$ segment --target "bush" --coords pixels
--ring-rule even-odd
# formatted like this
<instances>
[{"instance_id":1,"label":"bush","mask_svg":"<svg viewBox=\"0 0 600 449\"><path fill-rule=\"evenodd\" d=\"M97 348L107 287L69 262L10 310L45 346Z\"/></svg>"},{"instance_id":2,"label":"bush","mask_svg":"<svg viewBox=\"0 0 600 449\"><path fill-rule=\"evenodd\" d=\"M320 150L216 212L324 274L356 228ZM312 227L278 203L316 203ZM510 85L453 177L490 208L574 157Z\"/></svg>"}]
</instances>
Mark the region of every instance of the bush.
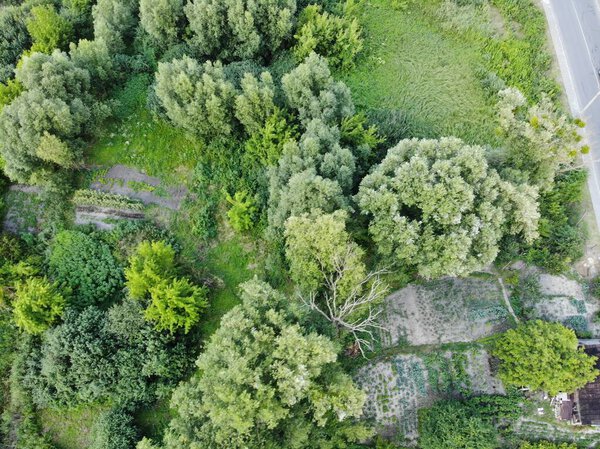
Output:
<instances>
[{"instance_id":1,"label":"bush","mask_svg":"<svg viewBox=\"0 0 600 449\"><path fill-rule=\"evenodd\" d=\"M113 408L102 414L96 422L92 430L92 442L89 449L133 449L139 437L139 432L135 425L132 415L126 411L120 408Z\"/></svg>"},{"instance_id":2,"label":"bush","mask_svg":"<svg viewBox=\"0 0 600 449\"><path fill-rule=\"evenodd\" d=\"M134 200L122 195L87 189L75 191L72 201L77 206L95 206L116 209L123 209L135 211L141 211L144 209L144 205L141 201Z\"/></svg>"},{"instance_id":3,"label":"bush","mask_svg":"<svg viewBox=\"0 0 600 449\"><path fill-rule=\"evenodd\" d=\"M277 163L283 151L285 144L298 138L297 127L290 123L290 118L285 115L281 109L276 108L273 114L268 117L263 126L253 133L246 142L245 147L247 157L254 163L257 163L262 166L272 166Z\"/></svg>"},{"instance_id":4,"label":"bush","mask_svg":"<svg viewBox=\"0 0 600 449\"><path fill-rule=\"evenodd\" d=\"M226 199L231 206L227 214L230 223L234 230L241 232L249 230L253 225L253 219L257 211L254 200L244 191L237 191L232 198L227 192Z\"/></svg>"},{"instance_id":5,"label":"bush","mask_svg":"<svg viewBox=\"0 0 600 449\"><path fill-rule=\"evenodd\" d=\"M62 314L65 303L64 297L56 290L56 286L50 283L44 278L30 278L25 281L17 283L15 293L15 300L13 304L16 325L25 331L31 334L41 334L59 319Z\"/></svg>"},{"instance_id":6,"label":"bush","mask_svg":"<svg viewBox=\"0 0 600 449\"><path fill-rule=\"evenodd\" d=\"M321 12L321 8L316 5L309 5L302 12L299 19L299 30L295 37L297 42L294 48L294 53L300 61L314 52L327 58L330 65L337 68L348 69L354 65L354 60L363 48L363 41L360 26L357 20L342 16L333 15L326 12Z\"/></svg>"},{"instance_id":7,"label":"bush","mask_svg":"<svg viewBox=\"0 0 600 449\"><path fill-rule=\"evenodd\" d=\"M74 300L70 303L75 307L80 309L93 304L106 304L115 299L123 283L123 271L112 255L110 248L95 235L89 235L76 231L63 231L58 233L50 245L50 252L47 260L50 277L71 290Z\"/></svg>"}]
</instances>

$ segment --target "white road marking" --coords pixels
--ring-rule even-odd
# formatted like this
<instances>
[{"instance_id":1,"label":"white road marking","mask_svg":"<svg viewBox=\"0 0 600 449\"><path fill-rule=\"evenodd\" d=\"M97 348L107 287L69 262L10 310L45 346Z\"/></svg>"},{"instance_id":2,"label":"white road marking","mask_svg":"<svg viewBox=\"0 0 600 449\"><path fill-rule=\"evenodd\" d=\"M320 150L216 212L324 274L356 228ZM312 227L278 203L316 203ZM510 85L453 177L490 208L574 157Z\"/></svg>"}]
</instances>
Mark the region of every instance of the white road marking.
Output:
<instances>
[{"instance_id":1,"label":"white road marking","mask_svg":"<svg viewBox=\"0 0 600 449\"><path fill-rule=\"evenodd\" d=\"M594 97L590 101L581 111L582 114L589 108L600 95L600 91L598 91Z\"/></svg>"}]
</instances>

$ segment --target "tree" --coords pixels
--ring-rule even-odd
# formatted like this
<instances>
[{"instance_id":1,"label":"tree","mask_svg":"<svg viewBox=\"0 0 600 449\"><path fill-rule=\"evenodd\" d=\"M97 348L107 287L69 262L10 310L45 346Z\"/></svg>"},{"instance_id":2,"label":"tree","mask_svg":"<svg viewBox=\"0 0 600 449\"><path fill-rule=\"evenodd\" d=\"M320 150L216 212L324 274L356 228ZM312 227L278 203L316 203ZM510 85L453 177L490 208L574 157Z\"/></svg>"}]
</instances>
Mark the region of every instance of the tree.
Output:
<instances>
[{"instance_id":1,"label":"tree","mask_svg":"<svg viewBox=\"0 0 600 449\"><path fill-rule=\"evenodd\" d=\"M289 142L297 139L297 129L294 125L290 124L288 119L281 109L276 108L273 113L265 121L264 125L254 132L246 142L246 154L250 160L263 166L275 166L279 160L285 146Z\"/></svg>"},{"instance_id":2,"label":"tree","mask_svg":"<svg viewBox=\"0 0 600 449\"><path fill-rule=\"evenodd\" d=\"M298 111L299 118L303 123L307 123L314 119L320 119L329 124L339 124L343 118L352 116L354 112L354 106L349 88L342 82L336 82L331 75L326 59L313 52L305 60L289 73L283 76L282 85L285 96L290 107Z\"/></svg>"},{"instance_id":3,"label":"tree","mask_svg":"<svg viewBox=\"0 0 600 449\"><path fill-rule=\"evenodd\" d=\"M183 0L140 0L140 22L145 31L159 44L165 46L175 43L178 37L180 30L179 23L183 15Z\"/></svg>"},{"instance_id":4,"label":"tree","mask_svg":"<svg viewBox=\"0 0 600 449\"><path fill-rule=\"evenodd\" d=\"M165 439L166 447L172 449L194 446L220 448L267 447L295 448L322 447L341 447L349 442L362 440L371 434L366 425L352 421L361 415L366 396L336 364L337 350L332 341L315 333L306 334L293 315L285 309L286 298L266 284L255 280L241 285L242 304L234 308L223 317L220 328L214 333L197 362L199 373L177 389L171 402L178 410L178 414L171 423Z\"/></svg>"},{"instance_id":5,"label":"tree","mask_svg":"<svg viewBox=\"0 0 600 449\"><path fill-rule=\"evenodd\" d=\"M559 170L570 166L579 152L586 152L590 149L583 145L579 131L579 127L584 125L579 121L575 121L558 111L548 96L542 96L540 103L529 107L526 99L520 91L514 88L510 88L499 92L500 100L497 107L499 124L507 140L509 163L515 168L527 174L529 182L539 186L542 191L548 191L552 186L556 175Z\"/></svg>"},{"instance_id":6,"label":"tree","mask_svg":"<svg viewBox=\"0 0 600 449\"><path fill-rule=\"evenodd\" d=\"M296 0L257 0L252 2L245 0L194 0L187 3L184 9L189 22L191 34L190 44L202 55L222 60L249 59L257 57L270 57L281 45L292 30L296 8Z\"/></svg>"},{"instance_id":7,"label":"tree","mask_svg":"<svg viewBox=\"0 0 600 449\"><path fill-rule=\"evenodd\" d=\"M363 50L363 42L360 26L356 18L351 19L345 16L338 16L321 11L321 5L308 5L300 15L297 34L294 36L297 42L294 48L294 53L298 59L302 60L314 52L327 58L330 65L337 68L348 69L353 66L355 57Z\"/></svg>"},{"instance_id":8,"label":"tree","mask_svg":"<svg viewBox=\"0 0 600 449\"><path fill-rule=\"evenodd\" d=\"M154 286L150 290L151 301L144 315L147 320L154 322L157 330L167 330L172 333L182 327L187 334L191 328L199 322L200 318L200 313L207 307L208 303L206 297L207 292L206 288L193 285L187 278L174 278L169 283L164 282Z\"/></svg>"},{"instance_id":9,"label":"tree","mask_svg":"<svg viewBox=\"0 0 600 449\"><path fill-rule=\"evenodd\" d=\"M14 69L23 52L29 48L31 44L31 38L28 32L26 24L27 12L24 7L10 6L5 6L0 9L0 82L5 83L14 76Z\"/></svg>"},{"instance_id":10,"label":"tree","mask_svg":"<svg viewBox=\"0 0 600 449\"><path fill-rule=\"evenodd\" d=\"M353 187L356 164L356 159L351 150L340 145L340 134L338 128L327 124L317 118L307 124L307 129L298 142L290 141L285 145L277 167L270 170L269 226L276 231L282 230L286 219L291 216L297 216L315 209L328 213L347 207L349 195Z\"/></svg>"},{"instance_id":11,"label":"tree","mask_svg":"<svg viewBox=\"0 0 600 449\"><path fill-rule=\"evenodd\" d=\"M72 61L77 67L88 70L90 78L90 87L98 97L102 97L115 78L115 70L114 63L107 46L103 40L89 40L81 39L77 44L71 43L69 55Z\"/></svg>"},{"instance_id":12,"label":"tree","mask_svg":"<svg viewBox=\"0 0 600 449\"><path fill-rule=\"evenodd\" d=\"M156 77L155 92L161 104L172 123L201 138L208 139L231 135L232 127L235 92L233 85L225 79L222 63L208 61L203 65L186 56L181 59L176 59L169 63L160 63Z\"/></svg>"},{"instance_id":13,"label":"tree","mask_svg":"<svg viewBox=\"0 0 600 449\"><path fill-rule=\"evenodd\" d=\"M276 106L274 100L275 94L275 90L272 77L269 72L263 72L260 77L260 80L250 73L245 74L241 82L242 93L238 95L235 101L235 114L237 118L244 127L249 135L259 132L266 122L268 118L274 114Z\"/></svg>"},{"instance_id":14,"label":"tree","mask_svg":"<svg viewBox=\"0 0 600 449\"><path fill-rule=\"evenodd\" d=\"M505 235L520 234L529 242L537 237L537 224L539 216L536 202L537 190L527 185L512 185L502 180L494 170L488 167L483 148L470 146L455 138L444 138L440 140L405 140L389 150L386 157L362 182L356 199L362 213L371 217L369 231L381 255L391 257L392 261L416 267L420 275L428 279L446 275L461 276L483 268L494 261L498 252L499 241Z\"/></svg>"},{"instance_id":15,"label":"tree","mask_svg":"<svg viewBox=\"0 0 600 449\"><path fill-rule=\"evenodd\" d=\"M352 241L345 229L346 213L341 210L330 214L315 213L311 216L307 214L298 217L291 216L285 223L286 255L290 265L291 278L299 288L299 296L303 303L323 316L335 326L338 332L349 332L353 337L357 348L364 355L364 348L372 349L372 342L375 337L375 331L383 329L376 321L382 310L375 308L378 302L382 300L387 290L380 280L378 272L367 274L363 260L364 252L357 244Z\"/></svg>"},{"instance_id":16,"label":"tree","mask_svg":"<svg viewBox=\"0 0 600 449\"><path fill-rule=\"evenodd\" d=\"M4 106L9 104L22 93L23 88L21 84L14 80L9 79L5 84L0 83L0 113Z\"/></svg>"},{"instance_id":17,"label":"tree","mask_svg":"<svg viewBox=\"0 0 600 449\"><path fill-rule=\"evenodd\" d=\"M129 259L129 267L125 269L126 286L130 297L138 300L143 299L149 295L152 288L161 283L172 278L176 275L175 258L175 252L172 246L163 241L143 241L138 246L135 252Z\"/></svg>"},{"instance_id":18,"label":"tree","mask_svg":"<svg viewBox=\"0 0 600 449\"><path fill-rule=\"evenodd\" d=\"M31 16L26 22L27 29L33 40L33 45L31 49L34 52L40 52L50 54L56 49L65 49L71 39L73 30L71 24L64 18L58 14L53 5L48 4L44 5L34 6L31 10Z\"/></svg>"},{"instance_id":19,"label":"tree","mask_svg":"<svg viewBox=\"0 0 600 449\"><path fill-rule=\"evenodd\" d=\"M104 311L92 306L80 311L69 309L65 310L63 323L47 331L41 343L27 357L28 370L23 379L24 386L31 391L34 402L39 406L66 404L74 405L96 401L112 401L118 404L139 403L149 403L179 382L189 369L190 348L171 334L157 332L143 317L143 308L136 301L126 300Z\"/></svg>"},{"instance_id":20,"label":"tree","mask_svg":"<svg viewBox=\"0 0 600 449\"><path fill-rule=\"evenodd\" d=\"M542 390L553 396L561 392L572 392L595 380L600 373L595 367L596 358L586 355L579 346L578 340L574 332L558 323L549 323L539 320L535 320L520 325L515 329L510 329L497 341L493 353L501 362L499 377L507 384L521 387L526 386L533 390Z\"/></svg>"},{"instance_id":21,"label":"tree","mask_svg":"<svg viewBox=\"0 0 600 449\"><path fill-rule=\"evenodd\" d=\"M93 27L92 8L96 1L92 0L61 0L61 6L60 13L72 26L74 34L78 39L93 39Z\"/></svg>"},{"instance_id":22,"label":"tree","mask_svg":"<svg viewBox=\"0 0 600 449\"><path fill-rule=\"evenodd\" d=\"M74 298L72 306L80 309L93 304L106 304L114 300L122 286L123 278L123 272L112 255L110 247L100 240L97 236L85 234L77 231L62 231L56 235L50 246L50 252L47 260L50 277L54 280L70 289Z\"/></svg>"},{"instance_id":23,"label":"tree","mask_svg":"<svg viewBox=\"0 0 600 449\"><path fill-rule=\"evenodd\" d=\"M34 335L40 334L53 325L61 317L65 303L65 299L57 290L56 285L52 284L45 278L41 278L31 277L24 281L16 283L15 298L13 305L13 310L16 324L23 330Z\"/></svg>"},{"instance_id":24,"label":"tree","mask_svg":"<svg viewBox=\"0 0 600 449\"><path fill-rule=\"evenodd\" d=\"M108 49L113 53L119 53L125 51L126 42L131 38L137 22L138 0L98 0L92 9L95 39L104 41Z\"/></svg>"},{"instance_id":25,"label":"tree","mask_svg":"<svg viewBox=\"0 0 600 449\"><path fill-rule=\"evenodd\" d=\"M428 409L419 410L419 447L423 449L494 449L499 447L498 435L492 424L485 421L477 416L470 414L468 409L462 406L459 402L443 401Z\"/></svg>"},{"instance_id":26,"label":"tree","mask_svg":"<svg viewBox=\"0 0 600 449\"><path fill-rule=\"evenodd\" d=\"M4 171L13 181L51 187L65 182L65 171L79 164L82 158L80 138L91 130L97 122L108 115L108 107L96 101L90 93L90 75L87 70L77 66L65 53L56 51L50 55L35 53L24 59L20 67L16 70L16 81L23 86L24 92L3 108L0 117L0 151L5 162Z\"/></svg>"}]
</instances>

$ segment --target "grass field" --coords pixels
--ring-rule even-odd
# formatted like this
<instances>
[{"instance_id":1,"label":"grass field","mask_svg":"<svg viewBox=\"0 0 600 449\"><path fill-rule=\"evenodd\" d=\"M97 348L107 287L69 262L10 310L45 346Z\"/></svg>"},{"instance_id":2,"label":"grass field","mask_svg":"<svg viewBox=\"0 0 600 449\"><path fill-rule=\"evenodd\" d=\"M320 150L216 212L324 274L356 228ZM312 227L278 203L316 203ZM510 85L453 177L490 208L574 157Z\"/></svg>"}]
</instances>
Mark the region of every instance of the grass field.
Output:
<instances>
[{"instance_id":1,"label":"grass field","mask_svg":"<svg viewBox=\"0 0 600 449\"><path fill-rule=\"evenodd\" d=\"M44 432L58 449L81 449L89 447L91 443L91 434L93 426L99 415L109 408L105 405L89 404L80 407L69 409L44 409L39 412L40 421Z\"/></svg>"},{"instance_id":2,"label":"grass field","mask_svg":"<svg viewBox=\"0 0 600 449\"><path fill-rule=\"evenodd\" d=\"M130 80L117 94L118 105L116 109L114 120L101 132L96 140L88 149L88 164L93 165L110 166L116 164L123 164L143 170L149 175L159 177L169 184L177 184L187 180L199 157L202 147L199 141L191 139L182 131L161 120L154 120L151 113L146 107L146 102L150 78L146 75L138 75Z\"/></svg>"},{"instance_id":3,"label":"grass field","mask_svg":"<svg viewBox=\"0 0 600 449\"><path fill-rule=\"evenodd\" d=\"M428 8L415 1L405 10L393 9L388 0L372 0L361 7L358 16L365 33L365 50L353 71L342 77L351 89L358 108L362 109L381 108L402 110L407 116L412 135L418 137L436 137L444 135L454 135L475 143L487 143L494 140L493 111L476 72L483 62L476 46L452 36L441 28L440 24L428 17ZM433 0L423 0L424 4Z\"/></svg>"}]
</instances>

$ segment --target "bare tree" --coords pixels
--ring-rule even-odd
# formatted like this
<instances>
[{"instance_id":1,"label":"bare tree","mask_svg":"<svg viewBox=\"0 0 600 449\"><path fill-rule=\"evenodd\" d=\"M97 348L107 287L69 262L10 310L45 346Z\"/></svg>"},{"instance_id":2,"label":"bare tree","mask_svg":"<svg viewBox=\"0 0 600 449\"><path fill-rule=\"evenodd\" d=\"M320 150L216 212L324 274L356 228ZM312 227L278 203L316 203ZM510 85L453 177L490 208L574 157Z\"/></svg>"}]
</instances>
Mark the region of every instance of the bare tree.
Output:
<instances>
[{"instance_id":1,"label":"bare tree","mask_svg":"<svg viewBox=\"0 0 600 449\"><path fill-rule=\"evenodd\" d=\"M381 275L389 272L385 269L369 273L346 294L340 295L340 285L349 266L346 262L350 259L352 247L348 247L343 255L335 257L333 264L333 270L322 270L324 281L324 292L313 291L307 294L301 292L297 293L300 299L307 307L318 312L335 326L338 331L346 331L352 334L356 345L364 358L366 349L372 351L377 332L388 330L378 322L378 318L382 314L383 310L379 303L387 293L388 288L381 279Z\"/></svg>"}]
</instances>

